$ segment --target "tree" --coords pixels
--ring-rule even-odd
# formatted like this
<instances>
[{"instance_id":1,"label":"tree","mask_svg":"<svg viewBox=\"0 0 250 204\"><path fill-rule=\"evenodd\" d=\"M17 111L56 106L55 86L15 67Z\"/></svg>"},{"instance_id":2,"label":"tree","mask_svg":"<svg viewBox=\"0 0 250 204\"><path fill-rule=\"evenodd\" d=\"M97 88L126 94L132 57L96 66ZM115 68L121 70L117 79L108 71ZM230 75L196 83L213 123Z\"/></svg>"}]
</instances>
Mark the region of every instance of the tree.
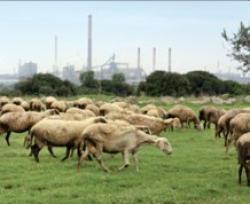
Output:
<instances>
[{"instance_id":1,"label":"tree","mask_svg":"<svg viewBox=\"0 0 250 204\"><path fill-rule=\"evenodd\" d=\"M186 74L186 76L189 80L191 86L191 90L193 94L198 95L207 94L209 95L220 94L224 92L224 86L223 82L214 75L208 72L202 71L191 71Z\"/></svg>"},{"instance_id":2,"label":"tree","mask_svg":"<svg viewBox=\"0 0 250 204\"><path fill-rule=\"evenodd\" d=\"M96 88L98 87L98 83L94 78L94 71L87 71L80 74L80 79L82 86L84 86L88 88Z\"/></svg>"},{"instance_id":3,"label":"tree","mask_svg":"<svg viewBox=\"0 0 250 204\"><path fill-rule=\"evenodd\" d=\"M250 26L245 26L241 21L240 26L238 32L233 34L233 37L229 38L227 34L225 28L222 33L222 37L231 45L231 53L228 55L230 56L234 59L240 63L240 65L237 69L242 71L244 77L250 70Z\"/></svg>"},{"instance_id":4,"label":"tree","mask_svg":"<svg viewBox=\"0 0 250 204\"><path fill-rule=\"evenodd\" d=\"M118 83L124 83L125 81L125 77L123 73L116 73L112 75L112 81Z\"/></svg>"}]
</instances>

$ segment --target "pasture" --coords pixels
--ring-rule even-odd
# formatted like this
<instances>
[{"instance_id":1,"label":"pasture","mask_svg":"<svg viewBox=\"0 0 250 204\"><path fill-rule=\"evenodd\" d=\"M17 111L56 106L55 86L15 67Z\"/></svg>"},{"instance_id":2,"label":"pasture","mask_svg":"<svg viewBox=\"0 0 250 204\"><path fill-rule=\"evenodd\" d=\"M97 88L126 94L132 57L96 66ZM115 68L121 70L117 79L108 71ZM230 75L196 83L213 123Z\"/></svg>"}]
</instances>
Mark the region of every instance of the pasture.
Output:
<instances>
[{"instance_id":1,"label":"pasture","mask_svg":"<svg viewBox=\"0 0 250 204\"><path fill-rule=\"evenodd\" d=\"M116 170L122 163L121 155L117 155L112 159L109 154L104 156L105 163L113 171L110 174L103 172L95 161L87 161L82 166L79 173L76 168L77 160L76 155L63 163L59 160L64 157L65 148L53 148L58 158L52 158L45 147L40 154L40 163L36 163L33 158L28 156L29 151L23 148L23 139L26 134L12 134L10 141L12 145L8 147L3 137L1 137L0 144L0 203L54 203L111 203L167 203L171 204L178 203L189 204L202 203L249 203L250 197L249 192L250 188L246 187L246 179L244 173L242 186L237 185L238 167L235 149L232 145L227 155L223 146L223 139L215 139L213 126L211 129L200 132L194 129L184 129L162 132L161 136L167 136L173 147L173 154L169 156L165 155L157 149L151 146L143 146L138 153L140 171L136 172L131 158L131 165L126 169L122 171ZM246 107L248 104L238 104L234 105L225 105L226 109L237 107ZM186 104L197 112L201 105ZM167 108L171 107L172 105L159 104Z\"/></svg>"}]
</instances>

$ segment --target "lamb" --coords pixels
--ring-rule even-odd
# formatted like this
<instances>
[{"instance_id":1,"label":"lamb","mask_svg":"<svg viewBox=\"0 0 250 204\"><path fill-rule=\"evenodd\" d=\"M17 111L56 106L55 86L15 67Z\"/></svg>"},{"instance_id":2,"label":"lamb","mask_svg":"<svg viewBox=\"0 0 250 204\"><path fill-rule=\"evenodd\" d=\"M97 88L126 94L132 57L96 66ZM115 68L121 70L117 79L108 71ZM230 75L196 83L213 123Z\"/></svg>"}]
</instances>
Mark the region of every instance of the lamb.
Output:
<instances>
[{"instance_id":1,"label":"lamb","mask_svg":"<svg viewBox=\"0 0 250 204\"><path fill-rule=\"evenodd\" d=\"M60 112L66 112L67 108L67 105L65 101L55 101L52 103L50 108L58 110Z\"/></svg>"},{"instance_id":2,"label":"lamb","mask_svg":"<svg viewBox=\"0 0 250 204\"><path fill-rule=\"evenodd\" d=\"M192 123L193 121L195 129L201 130L200 122L198 118L196 116L193 110L185 106L176 106L174 107L168 111L164 118L176 118L176 117L180 119L183 128L183 124L186 123L187 123L189 127L191 121Z\"/></svg>"},{"instance_id":3,"label":"lamb","mask_svg":"<svg viewBox=\"0 0 250 204\"><path fill-rule=\"evenodd\" d=\"M66 156L62 160L69 158L70 150L77 147L81 150L83 145L82 138L81 134L84 129L91 124L96 123L106 123L107 121L102 117L95 117L80 121L75 121L55 120L45 119L39 122L32 127L30 133L30 140L31 150L34 157L37 162L39 162L39 153L42 148L46 145L50 147L54 146L57 147L66 147L67 149ZM82 151L78 151L78 155L79 157ZM32 146L33 140L34 137L34 143Z\"/></svg>"},{"instance_id":4,"label":"lamb","mask_svg":"<svg viewBox=\"0 0 250 204\"><path fill-rule=\"evenodd\" d=\"M249 132L240 136L240 137L236 143L237 152L238 154L238 162L240 166L239 165L238 176L238 181L240 185L241 183L241 178L243 167L245 170L245 172L247 180L247 186L250 186L250 178L249 169L250 151L250 134Z\"/></svg>"},{"instance_id":5,"label":"lamb","mask_svg":"<svg viewBox=\"0 0 250 204\"><path fill-rule=\"evenodd\" d=\"M200 108L199 115L199 119L200 121L204 121L203 126L204 129L209 128L210 128L210 123L214 123L215 125L216 126L217 126L218 120L225 112L226 111L217 108L213 106L209 106L205 107L204 106L201 110Z\"/></svg>"},{"instance_id":6,"label":"lamb","mask_svg":"<svg viewBox=\"0 0 250 204\"><path fill-rule=\"evenodd\" d=\"M103 170L107 172L111 172L105 165L102 159L102 153L121 153L123 157L124 163L118 170L121 170L129 166L129 155L132 154L135 164L137 172L139 170L137 156L136 158L136 153L139 147L144 144L153 144L162 151L167 154L171 154L172 150L171 145L166 138L147 134L142 131L138 130L132 125L120 125L116 123L110 124L112 123L102 124L93 124L88 127L83 131L82 136L86 149L82 155L78 162L78 171L82 160L85 160L88 154L91 153L95 158L98 162Z\"/></svg>"},{"instance_id":7,"label":"lamb","mask_svg":"<svg viewBox=\"0 0 250 204\"><path fill-rule=\"evenodd\" d=\"M27 131L29 131L32 126L39 121L48 116L56 114L55 110L48 110L44 112L38 112L30 111L26 112L22 111L10 112L3 114L0 118L0 134L7 132L5 133L7 133L5 138L8 145L10 145L9 140L11 133L12 132L21 133Z\"/></svg>"}]
</instances>

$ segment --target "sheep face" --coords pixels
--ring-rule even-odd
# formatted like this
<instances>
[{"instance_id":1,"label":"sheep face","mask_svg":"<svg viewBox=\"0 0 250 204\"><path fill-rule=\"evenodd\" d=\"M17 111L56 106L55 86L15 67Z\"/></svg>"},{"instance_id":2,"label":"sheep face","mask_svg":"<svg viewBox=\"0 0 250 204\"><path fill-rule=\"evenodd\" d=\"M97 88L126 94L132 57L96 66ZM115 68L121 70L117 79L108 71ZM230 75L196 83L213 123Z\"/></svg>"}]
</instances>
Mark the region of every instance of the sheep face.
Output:
<instances>
[{"instance_id":1,"label":"sheep face","mask_svg":"<svg viewBox=\"0 0 250 204\"><path fill-rule=\"evenodd\" d=\"M168 140L165 138L158 138L156 142L156 147L162 151L166 154L168 155L172 153L172 147Z\"/></svg>"},{"instance_id":2,"label":"sheep face","mask_svg":"<svg viewBox=\"0 0 250 204\"><path fill-rule=\"evenodd\" d=\"M196 129L200 131L202 130L200 123L196 123L195 126Z\"/></svg>"}]
</instances>

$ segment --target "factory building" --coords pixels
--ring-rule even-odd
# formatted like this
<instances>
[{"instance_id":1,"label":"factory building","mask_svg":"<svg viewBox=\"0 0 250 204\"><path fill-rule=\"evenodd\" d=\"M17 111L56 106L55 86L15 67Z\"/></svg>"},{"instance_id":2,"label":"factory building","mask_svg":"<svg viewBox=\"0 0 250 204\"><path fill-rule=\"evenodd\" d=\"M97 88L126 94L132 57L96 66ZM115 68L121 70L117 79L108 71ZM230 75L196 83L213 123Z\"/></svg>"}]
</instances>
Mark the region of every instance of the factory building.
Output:
<instances>
[{"instance_id":1,"label":"factory building","mask_svg":"<svg viewBox=\"0 0 250 204\"><path fill-rule=\"evenodd\" d=\"M18 70L18 77L21 78L26 78L31 77L36 74L37 74L37 64L32 62L27 62L29 63L24 63L23 65L19 65Z\"/></svg>"}]
</instances>

